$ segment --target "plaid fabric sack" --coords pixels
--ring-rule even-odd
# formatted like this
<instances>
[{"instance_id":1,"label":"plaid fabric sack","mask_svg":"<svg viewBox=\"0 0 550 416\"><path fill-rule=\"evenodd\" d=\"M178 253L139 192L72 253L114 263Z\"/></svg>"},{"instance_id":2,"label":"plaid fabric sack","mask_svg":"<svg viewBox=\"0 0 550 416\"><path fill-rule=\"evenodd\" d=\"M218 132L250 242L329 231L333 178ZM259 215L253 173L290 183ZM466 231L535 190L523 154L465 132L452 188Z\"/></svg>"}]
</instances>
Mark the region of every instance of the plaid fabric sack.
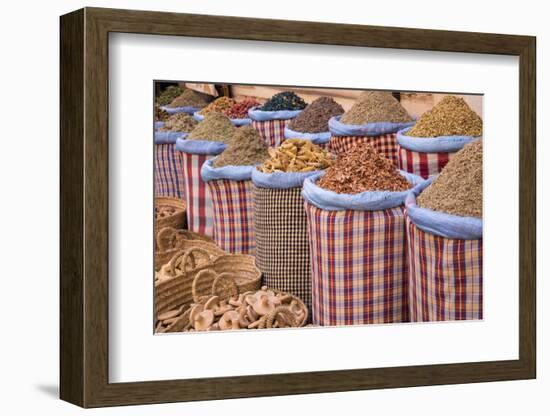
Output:
<instances>
[{"instance_id":1,"label":"plaid fabric sack","mask_svg":"<svg viewBox=\"0 0 550 416\"><path fill-rule=\"evenodd\" d=\"M251 177L253 166L230 166L219 168L213 167L214 158L203 163L201 174L203 179L207 184L212 203L213 223L213 236L218 246L229 253L242 254L254 254L255 248L253 199L253 189Z\"/></svg>"},{"instance_id":2,"label":"plaid fabric sack","mask_svg":"<svg viewBox=\"0 0 550 416\"><path fill-rule=\"evenodd\" d=\"M454 154L460 150L465 144L478 139L477 137L463 136L446 136L431 138L422 138L407 136L404 134L411 128L407 128L398 132L396 136L398 164L399 169L427 178L440 173Z\"/></svg>"},{"instance_id":3,"label":"plaid fabric sack","mask_svg":"<svg viewBox=\"0 0 550 416\"><path fill-rule=\"evenodd\" d=\"M155 132L154 161L154 171L155 197L172 197L184 199L184 186L182 174L182 161L180 153L176 149L176 142L177 138L184 137L185 133L180 133L174 134L170 132L166 133L162 132Z\"/></svg>"},{"instance_id":4,"label":"plaid fabric sack","mask_svg":"<svg viewBox=\"0 0 550 416\"><path fill-rule=\"evenodd\" d=\"M253 188L254 228L256 243L256 265L262 271L264 284L271 288L290 293L300 298L311 311L311 273L306 215L301 194L301 186L305 178L315 173L279 173L267 174L254 170L252 174Z\"/></svg>"},{"instance_id":5,"label":"plaid fabric sack","mask_svg":"<svg viewBox=\"0 0 550 416\"><path fill-rule=\"evenodd\" d=\"M483 320L483 266L482 220L477 218L461 217L436 212L418 207L416 203L416 197L432 180L415 188L406 198L406 219L409 265L409 299L411 322L461 320Z\"/></svg>"},{"instance_id":6,"label":"plaid fabric sack","mask_svg":"<svg viewBox=\"0 0 550 416\"><path fill-rule=\"evenodd\" d=\"M329 128L332 136L329 142L329 150L337 155L347 151L358 143L366 142L371 145L381 154L390 160L397 166L398 160L396 134L399 130L413 125L413 122L407 123L378 122L361 125L350 125L340 122L341 116L334 116L329 121Z\"/></svg>"},{"instance_id":7,"label":"plaid fabric sack","mask_svg":"<svg viewBox=\"0 0 550 416\"><path fill-rule=\"evenodd\" d=\"M279 146L284 140L284 131L287 124L301 112L301 110L275 111L262 111L255 108L249 109L249 116L252 121L252 125L259 133L268 146L273 147Z\"/></svg>"},{"instance_id":8,"label":"plaid fabric sack","mask_svg":"<svg viewBox=\"0 0 550 416\"><path fill-rule=\"evenodd\" d=\"M339 194L320 188L316 183L321 175L306 179L303 189L308 225L312 274L312 312L313 324L325 326L409 322L408 287L408 266L405 221L403 203L407 192L366 192L354 195ZM404 175L411 183L417 183L421 178Z\"/></svg>"},{"instance_id":9,"label":"plaid fabric sack","mask_svg":"<svg viewBox=\"0 0 550 416\"><path fill-rule=\"evenodd\" d=\"M209 236L213 236L213 218L212 203L210 194L206 184L201 177L201 169L203 164L208 160L220 153L225 149L226 145L218 142L211 142L199 140L187 140L177 139L176 148L180 153L182 161L182 171L185 193L185 199L187 207L187 225L189 230L201 234Z\"/></svg>"}]
</instances>

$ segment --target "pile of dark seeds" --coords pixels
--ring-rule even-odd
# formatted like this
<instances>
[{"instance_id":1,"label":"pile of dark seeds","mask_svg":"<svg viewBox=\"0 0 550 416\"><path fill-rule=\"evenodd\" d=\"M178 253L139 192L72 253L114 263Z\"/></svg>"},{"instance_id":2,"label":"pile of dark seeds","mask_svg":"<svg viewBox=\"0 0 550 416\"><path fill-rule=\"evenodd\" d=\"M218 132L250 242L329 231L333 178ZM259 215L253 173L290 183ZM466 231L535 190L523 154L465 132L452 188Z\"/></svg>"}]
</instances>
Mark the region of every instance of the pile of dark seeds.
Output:
<instances>
[{"instance_id":1,"label":"pile of dark seeds","mask_svg":"<svg viewBox=\"0 0 550 416\"><path fill-rule=\"evenodd\" d=\"M293 92L287 91L273 95L259 110L266 111L271 111L294 110L299 110L304 109L307 105L304 100Z\"/></svg>"}]
</instances>

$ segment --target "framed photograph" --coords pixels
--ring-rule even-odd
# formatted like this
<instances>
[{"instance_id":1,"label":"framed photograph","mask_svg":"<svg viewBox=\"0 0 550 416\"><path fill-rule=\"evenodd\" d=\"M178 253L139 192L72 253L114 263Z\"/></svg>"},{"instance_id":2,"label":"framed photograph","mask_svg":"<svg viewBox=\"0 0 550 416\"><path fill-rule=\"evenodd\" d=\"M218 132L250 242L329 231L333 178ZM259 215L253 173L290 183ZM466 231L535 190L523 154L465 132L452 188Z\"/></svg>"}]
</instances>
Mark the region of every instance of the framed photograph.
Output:
<instances>
[{"instance_id":1,"label":"framed photograph","mask_svg":"<svg viewBox=\"0 0 550 416\"><path fill-rule=\"evenodd\" d=\"M61 16L61 211L60 398L83 407L93 407L527 379L536 377L536 321L535 37L91 8Z\"/></svg>"}]
</instances>

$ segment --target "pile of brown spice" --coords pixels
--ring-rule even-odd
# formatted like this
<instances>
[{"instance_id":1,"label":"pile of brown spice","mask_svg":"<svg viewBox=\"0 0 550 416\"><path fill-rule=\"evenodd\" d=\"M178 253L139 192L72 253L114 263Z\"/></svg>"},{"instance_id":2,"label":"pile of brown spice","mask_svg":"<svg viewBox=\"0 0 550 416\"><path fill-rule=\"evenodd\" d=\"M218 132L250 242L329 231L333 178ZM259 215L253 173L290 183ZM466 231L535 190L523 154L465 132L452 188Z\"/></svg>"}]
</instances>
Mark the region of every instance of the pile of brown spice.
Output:
<instances>
[{"instance_id":1,"label":"pile of brown spice","mask_svg":"<svg viewBox=\"0 0 550 416\"><path fill-rule=\"evenodd\" d=\"M310 104L295 118L289 123L288 128L293 131L307 133L317 133L329 131L328 122L330 118L344 113L342 106L329 97L319 97Z\"/></svg>"},{"instance_id":2,"label":"pile of brown spice","mask_svg":"<svg viewBox=\"0 0 550 416\"><path fill-rule=\"evenodd\" d=\"M236 166L241 166L256 165L264 161L269 158L268 147L256 130L250 126L243 126L236 131L232 140L228 146L213 163L214 167L222 167L231 165Z\"/></svg>"},{"instance_id":3,"label":"pile of brown spice","mask_svg":"<svg viewBox=\"0 0 550 416\"><path fill-rule=\"evenodd\" d=\"M164 110L159 107L160 106L155 106L155 113L154 117L155 121L166 121L170 116L170 114Z\"/></svg>"},{"instance_id":4,"label":"pile of brown spice","mask_svg":"<svg viewBox=\"0 0 550 416\"><path fill-rule=\"evenodd\" d=\"M270 159L266 160L262 165L258 166L258 170L264 173L285 172L308 172L325 169L333 164L333 155L326 150L314 144L310 140L296 139L287 139L278 147L269 149Z\"/></svg>"},{"instance_id":5,"label":"pile of brown spice","mask_svg":"<svg viewBox=\"0 0 550 416\"><path fill-rule=\"evenodd\" d=\"M175 98L167 107L173 108L180 107L191 107L202 108L206 106L211 101L213 97L209 95L189 89L185 89L182 94Z\"/></svg>"},{"instance_id":6,"label":"pile of brown spice","mask_svg":"<svg viewBox=\"0 0 550 416\"><path fill-rule=\"evenodd\" d=\"M452 96L446 96L430 110L423 114L413 127L406 133L407 136L420 137L459 136L470 136L477 137L482 135L482 120L468 105L463 98Z\"/></svg>"},{"instance_id":7,"label":"pile of brown spice","mask_svg":"<svg viewBox=\"0 0 550 416\"><path fill-rule=\"evenodd\" d=\"M483 187L483 149L482 140L478 140L464 146L461 150L454 155L436 179L421 193L417 199L418 206L459 216L482 217Z\"/></svg>"},{"instance_id":8,"label":"pile of brown spice","mask_svg":"<svg viewBox=\"0 0 550 416\"><path fill-rule=\"evenodd\" d=\"M193 140L202 140L215 141L229 143L232 139L236 130L236 128L231 122L229 118L220 113L215 112L211 112L206 115L203 121L199 123L197 127L191 132L187 138Z\"/></svg>"},{"instance_id":9,"label":"pile of brown spice","mask_svg":"<svg viewBox=\"0 0 550 416\"><path fill-rule=\"evenodd\" d=\"M204 116L211 112L216 112L223 113L230 108L235 104L235 100L231 98L223 96L218 98L203 109L197 114L199 114Z\"/></svg>"},{"instance_id":10,"label":"pile of brown spice","mask_svg":"<svg viewBox=\"0 0 550 416\"><path fill-rule=\"evenodd\" d=\"M193 117L185 113L177 113L170 116L166 121L164 125L159 130L163 132L180 132L189 133L195 128L198 123Z\"/></svg>"},{"instance_id":11,"label":"pile of brown spice","mask_svg":"<svg viewBox=\"0 0 550 416\"><path fill-rule=\"evenodd\" d=\"M344 114L341 119L341 123L356 125L378 122L391 122L395 123L406 122L411 122L412 118L396 99L389 92L377 91L365 91L359 95L351 109Z\"/></svg>"},{"instance_id":12,"label":"pile of brown spice","mask_svg":"<svg viewBox=\"0 0 550 416\"><path fill-rule=\"evenodd\" d=\"M356 194L368 191L389 191L393 192L404 191L412 187L407 181L398 171L391 161L382 156L370 145L366 143L359 143L347 152L340 155L333 166L326 170L325 175L321 177L318 183L320 187L327 189L340 194Z\"/></svg>"}]
</instances>

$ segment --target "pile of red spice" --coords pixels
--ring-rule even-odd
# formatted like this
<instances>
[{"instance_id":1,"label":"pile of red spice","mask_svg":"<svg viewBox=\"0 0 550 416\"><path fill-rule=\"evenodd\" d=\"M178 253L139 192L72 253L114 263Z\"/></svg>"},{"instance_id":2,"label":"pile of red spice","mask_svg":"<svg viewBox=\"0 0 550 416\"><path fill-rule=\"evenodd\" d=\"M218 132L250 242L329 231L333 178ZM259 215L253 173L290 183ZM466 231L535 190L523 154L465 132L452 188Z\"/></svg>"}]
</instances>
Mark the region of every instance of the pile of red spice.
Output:
<instances>
[{"instance_id":1,"label":"pile of red spice","mask_svg":"<svg viewBox=\"0 0 550 416\"><path fill-rule=\"evenodd\" d=\"M224 115L232 119L239 119L248 118L248 110L252 108L261 105L256 100L252 99L246 99L236 103L228 109L224 111Z\"/></svg>"},{"instance_id":2,"label":"pile of red spice","mask_svg":"<svg viewBox=\"0 0 550 416\"><path fill-rule=\"evenodd\" d=\"M321 177L318 183L320 187L341 194L356 194L369 191L388 191L395 192L409 190L411 186L407 181L398 171L391 161L380 155L371 145L364 143L360 143L355 146L345 153L341 154L333 165L327 169L325 175Z\"/></svg>"}]
</instances>

